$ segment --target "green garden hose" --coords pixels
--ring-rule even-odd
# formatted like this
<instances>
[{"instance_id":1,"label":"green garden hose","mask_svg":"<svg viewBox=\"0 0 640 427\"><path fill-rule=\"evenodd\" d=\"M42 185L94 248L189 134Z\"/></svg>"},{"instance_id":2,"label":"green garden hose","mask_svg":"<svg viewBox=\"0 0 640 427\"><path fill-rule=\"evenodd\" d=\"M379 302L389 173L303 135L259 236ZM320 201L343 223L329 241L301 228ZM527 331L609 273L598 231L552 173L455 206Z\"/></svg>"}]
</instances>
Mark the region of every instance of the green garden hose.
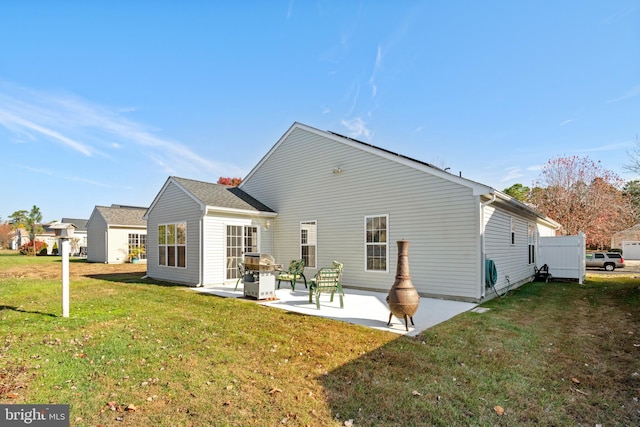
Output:
<instances>
[{"instance_id":1,"label":"green garden hose","mask_svg":"<svg viewBox=\"0 0 640 427\"><path fill-rule=\"evenodd\" d=\"M496 284L498 276L496 267L494 261L490 259L485 259L485 280L486 286L492 287Z\"/></svg>"}]
</instances>

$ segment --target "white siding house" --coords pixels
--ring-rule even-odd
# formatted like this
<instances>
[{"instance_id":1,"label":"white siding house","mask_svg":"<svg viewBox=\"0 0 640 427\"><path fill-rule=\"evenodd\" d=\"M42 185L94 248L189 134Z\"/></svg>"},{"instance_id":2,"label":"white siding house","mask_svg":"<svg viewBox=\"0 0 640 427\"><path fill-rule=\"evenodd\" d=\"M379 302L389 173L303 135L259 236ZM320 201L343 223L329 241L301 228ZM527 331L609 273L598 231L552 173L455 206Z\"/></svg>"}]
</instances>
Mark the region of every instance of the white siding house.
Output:
<instances>
[{"instance_id":1,"label":"white siding house","mask_svg":"<svg viewBox=\"0 0 640 427\"><path fill-rule=\"evenodd\" d=\"M60 222L64 223L76 225L76 229L74 231L74 237L71 242L71 251L72 255L79 255L86 256L87 244L87 225L88 221L87 219L71 218L62 218Z\"/></svg>"},{"instance_id":2,"label":"white siding house","mask_svg":"<svg viewBox=\"0 0 640 427\"><path fill-rule=\"evenodd\" d=\"M143 216L147 208L113 204L109 207L96 205L86 225L87 233L87 261L91 262L114 263L123 263L129 260L129 254L130 248L135 247L145 248L147 231L146 221ZM142 254L141 261L145 261L146 255Z\"/></svg>"},{"instance_id":3,"label":"white siding house","mask_svg":"<svg viewBox=\"0 0 640 427\"><path fill-rule=\"evenodd\" d=\"M495 296L495 291L485 286L485 259L493 260L497 269L496 290L517 286L531 279L534 273L537 237L554 235L560 225L529 207L490 187L449 173L432 165L337 134L294 123L245 178L239 187L277 212L278 216L273 222L273 255L278 263L305 256L304 233L302 229L311 223L315 231L313 252L317 263L307 268L311 277L317 267L328 266L334 259L344 263L343 286L387 292L394 282L397 258L397 240L410 239L409 256L412 281L421 295L476 301Z\"/></svg>"},{"instance_id":4,"label":"white siding house","mask_svg":"<svg viewBox=\"0 0 640 427\"><path fill-rule=\"evenodd\" d=\"M305 275L311 278L316 270L337 260L344 264L343 287L387 291L395 280L398 240L410 240L409 257L412 281L421 295L475 301L495 296L495 292L524 283L534 276L537 252L537 239L541 236L553 236L560 225L529 207L492 188L447 172L432 165L337 134L294 123L243 180L233 195L242 198L245 204L239 206L224 186L170 177L145 215L149 226L148 273L150 277L195 285L210 285L235 282L234 261L246 250L271 253L279 264L286 264L293 259L305 258ZM184 265L177 266L175 257L167 267L168 226L186 228L185 242L170 250L186 252ZM497 269L497 281L492 289L485 286L485 262L492 259ZM253 247L236 240L248 237Z\"/></svg>"},{"instance_id":5,"label":"white siding house","mask_svg":"<svg viewBox=\"0 0 640 427\"><path fill-rule=\"evenodd\" d=\"M271 209L251 197L238 188L175 177L169 177L144 216L148 223L147 276L156 279L198 286L236 282L238 275L237 264L245 252L272 252L270 225L276 215Z\"/></svg>"}]
</instances>

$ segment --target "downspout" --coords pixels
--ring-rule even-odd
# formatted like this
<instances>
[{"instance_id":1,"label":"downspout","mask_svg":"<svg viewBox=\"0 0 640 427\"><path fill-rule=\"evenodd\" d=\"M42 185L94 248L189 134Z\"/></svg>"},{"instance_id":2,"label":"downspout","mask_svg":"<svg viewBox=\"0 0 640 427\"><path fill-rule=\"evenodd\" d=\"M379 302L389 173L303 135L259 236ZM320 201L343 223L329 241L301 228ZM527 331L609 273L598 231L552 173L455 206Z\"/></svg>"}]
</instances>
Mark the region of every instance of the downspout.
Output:
<instances>
[{"instance_id":1,"label":"downspout","mask_svg":"<svg viewBox=\"0 0 640 427\"><path fill-rule=\"evenodd\" d=\"M485 222L485 215L484 208L489 205L496 201L496 194L491 192L491 199L485 202L481 202L481 223L480 221L481 229L481 300L486 296L486 265L486 240L485 233L486 229Z\"/></svg>"},{"instance_id":2,"label":"downspout","mask_svg":"<svg viewBox=\"0 0 640 427\"><path fill-rule=\"evenodd\" d=\"M203 227L204 220L204 215L200 218L199 225L199 239L200 241L198 246L199 256L199 282L196 287L200 287L204 286L204 249L203 251L204 243L204 230L203 232L204 226ZM205 210L206 213L206 207Z\"/></svg>"}]
</instances>

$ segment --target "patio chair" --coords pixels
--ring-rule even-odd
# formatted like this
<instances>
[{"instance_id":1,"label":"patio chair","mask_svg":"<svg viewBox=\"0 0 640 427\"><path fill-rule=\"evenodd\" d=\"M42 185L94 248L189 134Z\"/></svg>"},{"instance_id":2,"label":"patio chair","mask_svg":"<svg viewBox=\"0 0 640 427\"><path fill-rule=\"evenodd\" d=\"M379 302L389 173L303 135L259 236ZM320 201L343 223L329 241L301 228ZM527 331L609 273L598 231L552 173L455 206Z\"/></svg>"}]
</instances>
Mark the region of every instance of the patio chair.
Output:
<instances>
[{"instance_id":1,"label":"patio chair","mask_svg":"<svg viewBox=\"0 0 640 427\"><path fill-rule=\"evenodd\" d=\"M292 260L289 265L288 269L283 271L279 272L276 278L277 280L277 287L279 290L281 281L287 281L291 283L291 287L295 292L295 286L298 279L302 278L304 281L305 288L307 288L307 280L304 274L305 263L303 259L299 259L297 260Z\"/></svg>"},{"instance_id":2,"label":"patio chair","mask_svg":"<svg viewBox=\"0 0 640 427\"><path fill-rule=\"evenodd\" d=\"M237 263L237 267L239 276L236 283L234 290L235 292L237 289L238 285L241 280L243 281L244 279L245 273L245 269L244 264L242 261L238 261Z\"/></svg>"},{"instance_id":3,"label":"patio chair","mask_svg":"<svg viewBox=\"0 0 640 427\"><path fill-rule=\"evenodd\" d=\"M343 268L343 264L335 260L332 267L321 268L310 282L309 291L309 303L313 303L313 297L315 294L317 308L320 309L320 296L322 292L330 292L330 302L333 302L334 295L337 291L340 302L340 308L344 308L344 304L343 300L344 296L344 292L340 280Z\"/></svg>"}]
</instances>

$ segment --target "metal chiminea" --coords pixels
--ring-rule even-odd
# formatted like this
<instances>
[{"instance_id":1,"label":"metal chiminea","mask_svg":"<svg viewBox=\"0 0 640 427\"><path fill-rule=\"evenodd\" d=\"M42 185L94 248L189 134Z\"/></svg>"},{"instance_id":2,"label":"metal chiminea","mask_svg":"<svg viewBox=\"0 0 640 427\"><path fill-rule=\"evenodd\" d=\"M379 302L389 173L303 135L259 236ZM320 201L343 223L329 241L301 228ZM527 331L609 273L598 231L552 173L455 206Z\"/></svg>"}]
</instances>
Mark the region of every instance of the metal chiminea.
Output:
<instances>
[{"instance_id":1,"label":"metal chiminea","mask_svg":"<svg viewBox=\"0 0 640 427\"><path fill-rule=\"evenodd\" d=\"M391 320L393 315L404 320L406 329L408 332L408 317L414 326L413 317L419 306L420 297L411 280L409 265L408 252L409 240L397 240L398 250L398 257L396 275L396 279L390 290L386 299L390 310L389 320L387 326L391 326Z\"/></svg>"}]
</instances>

